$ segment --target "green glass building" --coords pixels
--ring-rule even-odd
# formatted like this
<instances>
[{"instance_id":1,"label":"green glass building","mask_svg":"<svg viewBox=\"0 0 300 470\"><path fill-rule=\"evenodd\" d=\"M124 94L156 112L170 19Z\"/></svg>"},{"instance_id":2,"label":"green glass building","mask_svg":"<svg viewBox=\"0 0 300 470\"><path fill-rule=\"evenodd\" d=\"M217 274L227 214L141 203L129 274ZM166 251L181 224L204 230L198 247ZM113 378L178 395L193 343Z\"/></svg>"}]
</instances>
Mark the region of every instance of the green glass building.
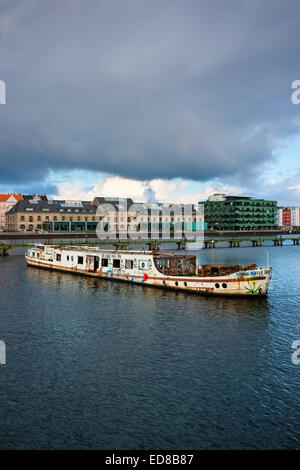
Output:
<instances>
[{"instance_id":1,"label":"green glass building","mask_svg":"<svg viewBox=\"0 0 300 470\"><path fill-rule=\"evenodd\" d=\"M199 202L204 208L204 219L209 230L233 231L266 230L273 230L278 228L277 223L277 201L272 201L261 199L256 199L250 196L233 196L222 194L215 194L206 201Z\"/></svg>"}]
</instances>

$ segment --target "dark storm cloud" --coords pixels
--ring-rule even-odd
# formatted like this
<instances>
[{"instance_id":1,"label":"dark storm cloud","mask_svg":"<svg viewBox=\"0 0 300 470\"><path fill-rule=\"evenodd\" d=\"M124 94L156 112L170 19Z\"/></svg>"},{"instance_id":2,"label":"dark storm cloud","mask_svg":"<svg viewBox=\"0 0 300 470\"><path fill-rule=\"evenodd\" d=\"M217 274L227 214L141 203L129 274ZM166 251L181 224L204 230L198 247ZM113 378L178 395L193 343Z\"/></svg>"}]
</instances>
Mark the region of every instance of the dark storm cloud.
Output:
<instances>
[{"instance_id":1,"label":"dark storm cloud","mask_svg":"<svg viewBox=\"0 0 300 470\"><path fill-rule=\"evenodd\" d=\"M0 105L0 182L42 182L49 170L70 169L87 169L140 179L181 177L204 181L213 177L236 178L241 181L258 176L262 163L272 159L272 152L280 140L299 132L298 109L290 100L292 81L300 78L299 55L300 6L298 1L262 1L172 0L104 0L26 1L0 0L0 79L5 80L7 88L7 105Z\"/></svg>"}]
</instances>

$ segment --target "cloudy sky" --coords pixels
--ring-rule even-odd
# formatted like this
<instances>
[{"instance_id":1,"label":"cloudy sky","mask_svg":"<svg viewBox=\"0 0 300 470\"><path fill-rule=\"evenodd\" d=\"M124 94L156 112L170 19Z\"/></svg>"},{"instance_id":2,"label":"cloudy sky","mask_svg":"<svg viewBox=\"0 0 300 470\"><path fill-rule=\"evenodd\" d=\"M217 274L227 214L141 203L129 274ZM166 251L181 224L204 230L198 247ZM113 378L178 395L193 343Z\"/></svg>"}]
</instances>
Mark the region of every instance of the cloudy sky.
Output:
<instances>
[{"instance_id":1,"label":"cloudy sky","mask_svg":"<svg viewBox=\"0 0 300 470\"><path fill-rule=\"evenodd\" d=\"M0 79L6 82L6 105L0 104L0 192L46 193L52 197L89 199L95 195L131 196L136 199L195 202L216 191L254 195L278 200L281 205L300 205L300 106L292 103L292 82L300 78L300 2L296 0L0 0Z\"/></svg>"}]
</instances>

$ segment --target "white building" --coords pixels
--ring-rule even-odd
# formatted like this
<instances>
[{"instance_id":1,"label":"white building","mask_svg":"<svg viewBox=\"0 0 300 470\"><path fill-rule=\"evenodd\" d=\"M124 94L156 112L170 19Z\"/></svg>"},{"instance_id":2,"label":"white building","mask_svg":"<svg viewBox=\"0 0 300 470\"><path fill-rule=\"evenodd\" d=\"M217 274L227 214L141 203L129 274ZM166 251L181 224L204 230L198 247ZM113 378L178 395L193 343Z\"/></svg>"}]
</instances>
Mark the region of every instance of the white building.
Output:
<instances>
[{"instance_id":1,"label":"white building","mask_svg":"<svg viewBox=\"0 0 300 470\"><path fill-rule=\"evenodd\" d=\"M278 210L278 225L284 227L282 226L289 227L300 227L300 208L298 207L279 207Z\"/></svg>"}]
</instances>

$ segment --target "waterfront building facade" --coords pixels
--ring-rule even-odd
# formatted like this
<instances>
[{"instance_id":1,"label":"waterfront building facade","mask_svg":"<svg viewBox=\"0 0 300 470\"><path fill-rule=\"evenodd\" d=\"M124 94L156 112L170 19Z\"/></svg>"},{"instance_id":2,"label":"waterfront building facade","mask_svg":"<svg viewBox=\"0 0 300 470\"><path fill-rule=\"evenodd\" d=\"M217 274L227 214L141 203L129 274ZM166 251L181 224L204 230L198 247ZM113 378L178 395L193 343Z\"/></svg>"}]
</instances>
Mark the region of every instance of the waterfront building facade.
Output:
<instances>
[{"instance_id":1,"label":"waterfront building facade","mask_svg":"<svg viewBox=\"0 0 300 470\"><path fill-rule=\"evenodd\" d=\"M20 200L22 200L22 195L18 194L0 194L0 230L6 230L7 228L6 213Z\"/></svg>"},{"instance_id":2,"label":"waterfront building facade","mask_svg":"<svg viewBox=\"0 0 300 470\"><path fill-rule=\"evenodd\" d=\"M150 203L146 202L138 203L133 202L131 198L105 198L101 197L93 199L92 204L103 209L103 215L100 219L100 223L98 227L105 236L105 232L118 234L118 238L126 238L127 234L132 238L163 238L187 236L192 236L203 232L205 227L203 214L192 204L188 205L181 204L177 205L169 203Z\"/></svg>"},{"instance_id":3,"label":"waterfront building facade","mask_svg":"<svg viewBox=\"0 0 300 470\"><path fill-rule=\"evenodd\" d=\"M182 204L176 205L169 203L148 203L150 202L135 203L129 198L109 198L97 197L92 202L95 206L105 208L103 215L100 219L101 223L98 227L108 232L118 232L121 238L123 233L128 233L139 238L149 238L149 236L160 238L171 236L182 233L198 233L204 230L204 221L203 214L199 213L193 205Z\"/></svg>"},{"instance_id":4,"label":"waterfront building facade","mask_svg":"<svg viewBox=\"0 0 300 470\"><path fill-rule=\"evenodd\" d=\"M47 201L36 198L21 200L8 214L8 231L30 231L75 232L97 231L103 237L127 238L127 234L135 238L164 238L173 237L182 233L195 233L203 232L204 228L203 215L197 211L193 205L179 205L152 203L135 203L129 198L111 198L97 197L92 201L69 201L57 200Z\"/></svg>"},{"instance_id":5,"label":"waterfront building facade","mask_svg":"<svg viewBox=\"0 0 300 470\"><path fill-rule=\"evenodd\" d=\"M257 199L252 196L246 196L219 194L215 194L209 197L207 201L198 202L204 209L204 219L207 224L208 229L214 230L229 231L269 230L273 230L277 228L277 202L263 199Z\"/></svg>"},{"instance_id":6,"label":"waterfront building facade","mask_svg":"<svg viewBox=\"0 0 300 470\"><path fill-rule=\"evenodd\" d=\"M300 226L300 208L298 207L279 207L278 210L278 225L281 227L295 228L299 228Z\"/></svg>"},{"instance_id":7,"label":"waterfront building facade","mask_svg":"<svg viewBox=\"0 0 300 470\"><path fill-rule=\"evenodd\" d=\"M89 203L85 204L80 201L47 201L37 198L32 199L27 199L19 201L7 214L7 223L9 231L62 231L66 232L81 231L95 231L97 226L96 213L96 207Z\"/></svg>"}]
</instances>

